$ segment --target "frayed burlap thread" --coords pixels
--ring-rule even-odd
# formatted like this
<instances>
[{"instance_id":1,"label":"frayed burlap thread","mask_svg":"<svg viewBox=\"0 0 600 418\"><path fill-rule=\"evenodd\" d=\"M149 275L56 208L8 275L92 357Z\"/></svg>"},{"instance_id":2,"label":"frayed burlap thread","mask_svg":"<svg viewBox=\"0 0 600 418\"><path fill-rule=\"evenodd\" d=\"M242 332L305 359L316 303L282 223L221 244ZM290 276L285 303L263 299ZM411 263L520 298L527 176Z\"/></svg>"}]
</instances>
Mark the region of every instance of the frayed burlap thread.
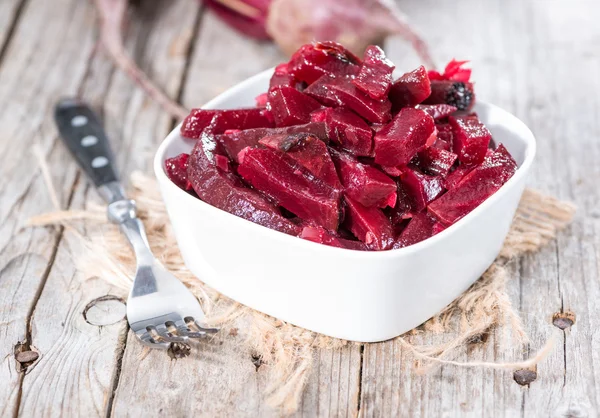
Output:
<instances>
[{"instance_id":1,"label":"frayed burlap thread","mask_svg":"<svg viewBox=\"0 0 600 418\"><path fill-rule=\"evenodd\" d=\"M510 341L505 347L522 349L528 341L524 327L506 292L506 283L509 278L505 266L508 261L524 253L536 251L555 237L558 230L567 226L574 216L575 208L572 204L558 200L528 188L524 193L507 239L499 257L480 279L443 311L417 328L396 339L415 358L415 373L423 373L433 366L444 364L465 367L482 367L506 369L526 368L537 364L551 349L554 343L553 337L531 357L524 361L500 363L488 362L460 362L452 359L458 350L484 335L499 329L510 329ZM336 349L352 343L318 334L284 322L246 307L220 294L204 284L187 270L182 260L155 180L139 173L134 173L131 178L132 189L131 194L136 201L154 253L166 267L182 280L199 299L207 315L209 323L225 330L236 329L245 342L242 349L250 352L267 366L267 402L285 414L294 412L297 408L313 364L315 349ZM63 225L66 232L80 241L81 253L75 257L76 266L84 273L84 277L100 277L120 289L124 297L128 292L135 269L135 260L125 240L115 226L106 223L105 206L96 205L83 210L56 211L30 219L29 226ZM440 336L435 343L417 345L413 340L426 335Z\"/></svg>"}]
</instances>

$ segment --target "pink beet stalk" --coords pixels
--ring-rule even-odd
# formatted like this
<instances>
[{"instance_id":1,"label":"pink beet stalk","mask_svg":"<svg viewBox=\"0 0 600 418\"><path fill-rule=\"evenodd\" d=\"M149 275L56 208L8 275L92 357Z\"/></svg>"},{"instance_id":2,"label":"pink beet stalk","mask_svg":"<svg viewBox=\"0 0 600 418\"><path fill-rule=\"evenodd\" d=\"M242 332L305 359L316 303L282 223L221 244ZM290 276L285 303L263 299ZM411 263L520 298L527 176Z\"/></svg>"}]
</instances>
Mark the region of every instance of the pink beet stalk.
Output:
<instances>
[{"instance_id":1,"label":"pink beet stalk","mask_svg":"<svg viewBox=\"0 0 600 418\"><path fill-rule=\"evenodd\" d=\"M188 114L187 110L167 96L154 84L127 53L125 49L121 30L127 5L127 0L94 0L97 9L100 17L100 38L102 44L111 57L117 67L123 71L153 99L166 111L174 117L182 120Z\"/></svg>"}]
</instances>

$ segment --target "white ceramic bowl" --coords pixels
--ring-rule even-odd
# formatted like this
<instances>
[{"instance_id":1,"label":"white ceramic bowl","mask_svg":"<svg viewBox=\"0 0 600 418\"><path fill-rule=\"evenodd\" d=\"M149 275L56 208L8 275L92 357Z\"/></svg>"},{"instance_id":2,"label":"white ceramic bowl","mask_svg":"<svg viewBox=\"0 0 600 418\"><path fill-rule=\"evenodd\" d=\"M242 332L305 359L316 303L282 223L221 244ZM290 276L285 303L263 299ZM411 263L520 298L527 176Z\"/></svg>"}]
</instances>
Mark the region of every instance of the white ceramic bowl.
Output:
<instances>
[{"instance_id":1,"label":"white ceramic bowl","mask_svg":"<svg viewBox=\"0 0 600 418\"><path fill-rule=\"evenodd\" d=\"M365 342L381 341L397 336L419 325L440 311L470 286L491 264L501 249L525 185L525 181L535 155L536 144L532 132L518 119L504 110L486 103L478 103L475 109L482 120L490 129L496 142L505 144L519 165L517 172L501 189L460 221L432 238L407 248L380 252L364 252L330 247L287 235L252 223L209 205L185 193L169 180L164 171L164 160L183 152L190 152L194 142L180 137L178 125L162 143L155 156L154 169L185 264L197 277L223 294L252 308L302 327L334 337ZM267 90L272 70L267 70L237 85L206 104L205 108L232 108L254 105L254 97Z\"/></svg>"}]
</instances>

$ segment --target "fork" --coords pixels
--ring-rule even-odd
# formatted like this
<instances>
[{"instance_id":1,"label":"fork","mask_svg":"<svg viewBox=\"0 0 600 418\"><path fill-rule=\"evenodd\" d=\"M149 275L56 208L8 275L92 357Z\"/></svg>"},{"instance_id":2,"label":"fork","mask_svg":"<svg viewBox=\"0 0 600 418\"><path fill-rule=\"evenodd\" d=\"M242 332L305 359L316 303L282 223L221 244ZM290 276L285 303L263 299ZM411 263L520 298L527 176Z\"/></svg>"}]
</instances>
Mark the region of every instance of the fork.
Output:
<instances>
[{"instance_id":1,"label":"fork","mask_svg":"<svg viewBox=\"0 0 600 418\"><path fill-rule=\"evenodd\" d=\"M151 252L143 225L137 215L135 202L127 198L114 169L113 158L107 137L100 121L89 107L79 100L67 98L60 101L55 108L55 120L64 143L76 159L79 165L93 182L99 193L108 205L107 214L110 221L118 225L130 243L137 261L137 266L132 288L127 301L127 317L129 325L143 344L157 348L168 348L173 343L187 342L191 338L200 338L218 330L202 326L205 316L198 301L188 289L174 276L164 268Z\"/></svg>"}]
</instances>

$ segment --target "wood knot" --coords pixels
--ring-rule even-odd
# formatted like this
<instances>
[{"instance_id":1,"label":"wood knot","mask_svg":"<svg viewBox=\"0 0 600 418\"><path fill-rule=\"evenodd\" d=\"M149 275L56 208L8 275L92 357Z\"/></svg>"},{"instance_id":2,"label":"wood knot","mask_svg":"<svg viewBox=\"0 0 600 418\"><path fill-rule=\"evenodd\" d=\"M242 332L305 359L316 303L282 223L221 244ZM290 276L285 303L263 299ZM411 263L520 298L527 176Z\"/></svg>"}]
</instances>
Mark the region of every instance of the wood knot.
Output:
<instances>
[{"instance_id":1,"label":"wood knot","mask_svg":"<svg viewBox=\"0 0 600 418\"><path fill-rule=\"evenodd\" d=\"M27 372L28 369L35 365L38 360L40 356L39 351L28 343L26 342L19 342L14 346L13 351L14 357L17 363L17 367L16 368L18 372Z\"/></svg>"},{"instance_id":2,"label":"wood knot","mask_svg":"<svg viewBox=\"0 0 600 418\"><path fill-rule=\"evenodd\" d=\"M257 372L259 368L263 363L261 354L256 353L252 353L251 356L251 360L254 365L256 369Z\"/></svg>"},{"instance_id":3,"label":"wood knot","mask_svg":"<svg viewBox=\"0 0 600 418\"><path fill-rule=\"evenodd\" d=\"M528 386L537 379L537 371L534 369L519 369L513 372L513 378L515 382L522 386Z\"/></svg>"},{"instance_id":4,"label":"wood knot","mask_svg":"<svg viewBox=\"0 0 600 418\"><path fill-rule=\"evenodd\" d=\"M558 312L553 314L552 321L553 325L562 330L569 328L575 323L576 315L572 312L569 311L565 312Z\"/></svg>"},{"instance_id":5,"label":"wood knot","mask_svg":"<svg viewBox=\"0 0 600 418\"><path fill-rule=\"evenodd\" d=\"M479 334L474 335L468 339L467 343L470 344L482 344L486 343L489 337L489 333L488 332L484 332Z\"/></svg>"},{"instance_id":6,"label":"wood knot","mask_svg":"<svg viewBox=\"0 0 600 418\"><path fill-rule=\"evenodd\" d=\"M191 352L191 347L189 344L181 342L182 343L177 342L171 343L167 351L167 353L171 359L179 359L184 358L189 356Z\"/></svg>"},{"instance_id":7,"label":"wood knot","mask_svg":"<svg viewBox=\"0 0 600 418\"><path fill-rule=\"evenodd\" d=\"M124 319L126 315L126 306L124 300L114 295L105 295L89 302L83 312L83 317L89 324L97 326L105 326L114 324Z\"/></svg>"}]
</instances>

